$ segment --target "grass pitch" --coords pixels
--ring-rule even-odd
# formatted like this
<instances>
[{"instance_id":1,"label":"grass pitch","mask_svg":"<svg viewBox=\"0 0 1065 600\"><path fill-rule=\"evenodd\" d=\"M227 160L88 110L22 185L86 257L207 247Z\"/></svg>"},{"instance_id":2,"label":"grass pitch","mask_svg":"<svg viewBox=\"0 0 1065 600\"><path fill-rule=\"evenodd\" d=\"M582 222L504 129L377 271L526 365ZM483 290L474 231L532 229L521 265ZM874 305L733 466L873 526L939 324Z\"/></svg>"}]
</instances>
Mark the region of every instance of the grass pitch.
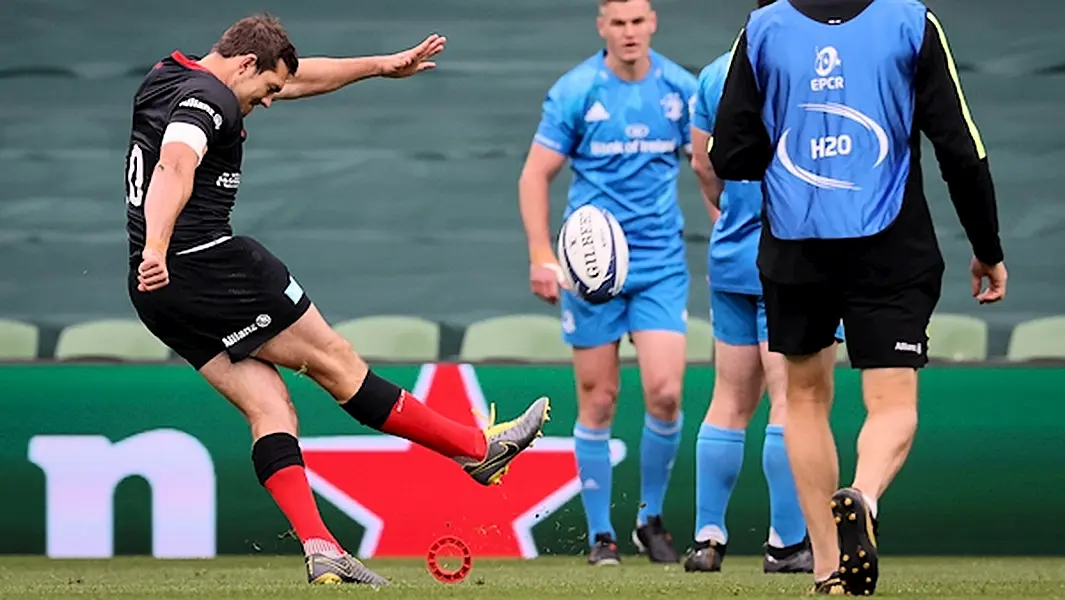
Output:
<instances>
[{"instance_id":1,"label":"grass pitch","mask_svg":"<svg viewBox=\"0 0 1065 600\"><path fill-rule=\"evenodd\" d=\"M149 558L121 558L97 561L50 560L38 557L0 557L0 599L54 599L58 598L197 599L326 598L370 597L381 599L479 598L501 600L542 600L568 598L622 600L669 597L705 600L728 597L745 599L794 598L807 594L811 580L807 575L763 575L759 557L729 557L723 574L687 574L680 565L658 566L638 557L626 557L622 567L589 567L578 557L552 557L526 561L475 561L467 580L457 584L441 584L429 575L422 560L371 560L366 563L394 582L390 587L377 590L361 586L321 587L306 585L302 562L298 557L259 557L228 557L205 561L162 561ZM882 575L877 597L958 599L989 598L1065 598L1065 558L886 558L881 562Z\"/></svg>"}]
</instances>

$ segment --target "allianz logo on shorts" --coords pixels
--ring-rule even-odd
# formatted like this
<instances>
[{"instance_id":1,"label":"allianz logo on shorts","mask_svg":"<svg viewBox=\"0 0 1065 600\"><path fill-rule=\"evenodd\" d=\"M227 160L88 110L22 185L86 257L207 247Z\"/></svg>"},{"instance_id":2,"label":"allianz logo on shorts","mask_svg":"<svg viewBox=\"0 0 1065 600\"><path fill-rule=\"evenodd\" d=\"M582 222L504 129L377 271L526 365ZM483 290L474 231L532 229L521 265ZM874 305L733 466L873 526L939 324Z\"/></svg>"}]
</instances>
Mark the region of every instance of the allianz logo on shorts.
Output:
<instances>
[{"instance_id":1,"label":"allianz logo on shorts","mask_svg":"<svg viewBox=\"0 0 1065 600\"><path fill-rule=\"evenodd\" d=\"M896 351L905 352L910 352L918 354L921 354L922 350L922 344L918 343L914 344L902 341L897 341L894 348Z\"/></svg>"},{"instance_id":2,"label":"allianz logo on shorts","mask_svg":"<svg viewBox=\"0 0 1065 600\"><path fill-rule=\"evenodd\" d=\"M231 347L252 333L260 329L267 327L271 324L272 320L270 316L266 314L261 314L256 318L255 323L222 338L223 343L227 348Z\"/></svg>"}]
</instances>

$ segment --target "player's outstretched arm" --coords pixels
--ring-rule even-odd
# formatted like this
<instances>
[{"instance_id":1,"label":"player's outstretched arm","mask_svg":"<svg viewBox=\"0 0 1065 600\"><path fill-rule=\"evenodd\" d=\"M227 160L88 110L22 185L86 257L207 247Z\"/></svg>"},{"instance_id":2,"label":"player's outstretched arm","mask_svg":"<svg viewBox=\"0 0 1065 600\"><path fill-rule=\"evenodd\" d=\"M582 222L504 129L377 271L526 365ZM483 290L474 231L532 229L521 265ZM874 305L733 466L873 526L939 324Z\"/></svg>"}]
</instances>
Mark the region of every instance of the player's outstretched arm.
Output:
<instances>
[{"instance_id":1,"label":"player's outstretched arm","mask_svg":"<svg viewBox=\"0 0 1065 600\"><path fill-rule=\"evenodd\" d=\"M420 72L436 68L436 63L431 59L444 50L447 39L434 33L415 47L391 55L344 58L312 57L301 59L297 73L289 79L275 98L283 100L303 98L332 92L353 83L372 77L405 78Z\"/></svg>"}]
</instances>

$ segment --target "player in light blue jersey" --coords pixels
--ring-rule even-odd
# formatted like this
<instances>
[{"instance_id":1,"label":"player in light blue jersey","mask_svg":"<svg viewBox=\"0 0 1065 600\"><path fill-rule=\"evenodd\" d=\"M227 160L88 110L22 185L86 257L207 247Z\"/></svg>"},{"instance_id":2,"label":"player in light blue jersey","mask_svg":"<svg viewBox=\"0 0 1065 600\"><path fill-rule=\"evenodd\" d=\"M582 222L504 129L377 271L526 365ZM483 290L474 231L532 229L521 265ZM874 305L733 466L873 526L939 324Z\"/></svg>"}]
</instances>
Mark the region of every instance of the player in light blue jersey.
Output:
<instances>
[{"instance_id":1,"label":"player in light blue jersey","mask_svg":"<svg viewBox=\"0 0 1065 600\"><path fill-rule=\"evenodd\" d=\"M677 178L690 153L690 105L696 90L696 77L649 47L656 28L656 15L648 0L599 0L598 30L606 47L561 77L546 94L540 121L520 179L520 208L530 250L530 281L533 293L551 304L561 300L563 339L572 346L579 410L574 432L583 503L587 518L591 565L617 564L620 560L611 516L612 466L609 441L619 386L619 342L629 334L637 352L646 410L641 446L641 501L632 540L654 562L679 562L680 558L662 521L664 498L681 437L682 417L680 403L685 365L685 342L689 277L682 234L683 218L677 200ZM559 286L560 268L553 251L549 214L549 186L568 159L573 176L564 217L582 205L593 204L611 211L621 224L631 248L628 280L620 295L606 304L592 306Z\"/></svg>"},{"instance_id":2,"label":"player in light blue jersey","mask_svg":"<svg viewBox=\"0 0 1065 600\"><path fill-rule=\"evenodd\" d=\"M770 411L762 448L762 465L770 497L770 525L763 566L765 573L812 573L812 555L783 437L786 389L786 362L783 356L769 351L765 309L756 261L761 230L762 194L761 181L719 181L709 161L708 148L732 53L726 53L701 70L692 121L693 165L714 224L708 256L709 286L715 344L715 372L713 397L698 436L696 451L696 518L695 545L685 561L686 572L719 572L728 547L727 507L742 466L747 429L765 391L769 391ZM774 0L758 0L759 7L770 4Z\"/></svg>"}]
</instances>

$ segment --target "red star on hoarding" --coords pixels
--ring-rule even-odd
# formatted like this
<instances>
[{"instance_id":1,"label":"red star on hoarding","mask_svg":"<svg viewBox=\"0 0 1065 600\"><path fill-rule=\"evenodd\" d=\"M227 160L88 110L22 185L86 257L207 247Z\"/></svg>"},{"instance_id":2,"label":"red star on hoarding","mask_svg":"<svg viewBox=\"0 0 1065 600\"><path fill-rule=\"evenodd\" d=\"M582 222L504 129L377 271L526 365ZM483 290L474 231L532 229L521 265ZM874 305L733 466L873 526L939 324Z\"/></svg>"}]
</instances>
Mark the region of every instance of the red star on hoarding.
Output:
<instances>
[{"instance_id":1,"label":"red star on hoarding","mask_svg":"<svg viewBox=\"0 0 1065 600\"><path fill-rule=\"evenodd\" d=\"M578 494L580 489L575 463L573 438L543 437L516 459L501 485L484 487L476 483L453 461L403 439L384 435L304 438L301 443L311 486L319 494L366 528L358 552L358 556L423 557L431 544L444 534L463 538L475 557L534 557L538 555L531 528ZM459 422L482 427L486 424L473 411L486 415L488 411L473 368L468 365L429 365L423 367L413 394L435 410ZM619 440L611 440L611 458L614 466L625 457L625 445Z\"/></svg>"}]
</instances>

